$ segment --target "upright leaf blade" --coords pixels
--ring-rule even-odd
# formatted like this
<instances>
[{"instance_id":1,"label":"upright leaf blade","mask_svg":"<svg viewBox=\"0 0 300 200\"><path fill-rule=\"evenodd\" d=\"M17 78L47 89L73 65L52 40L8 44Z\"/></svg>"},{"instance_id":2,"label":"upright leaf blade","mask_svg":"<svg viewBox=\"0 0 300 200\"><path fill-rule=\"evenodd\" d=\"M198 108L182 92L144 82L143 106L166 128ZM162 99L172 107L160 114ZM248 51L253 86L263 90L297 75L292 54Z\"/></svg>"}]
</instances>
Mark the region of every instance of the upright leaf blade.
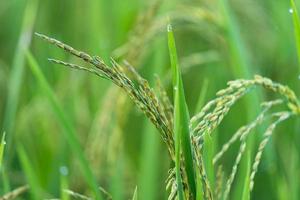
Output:
<instances>
[{"instance_id":1,"label":"upright leaf blade","mask_svg":"<svg viewBox=\"0 0 300 200\"><path fill-rule=\"evenodd\" d=\"M291 0L291 8L290 12L291 11L293 16L294 32L296 44L297 50L297 54L299 65L300 68L300 21L296 5L294 0Z\"/></svg>"},{"instance_id":2,"label":"upright leaf blade","mask_svg":"<svg viewBox=\"0 0 300 200\"><path fill-rule=\"evenodd\" d=\"M2 136L2 139L0 145L0 171L1 173L2 163L4 151L4 147L6 143L5 140L5 131Z\"/></svg>"},{"instance_id":3,"label":"upright leaf blade","mask_svg":"<svg viewBox=\"0 0 300 200\"><path fill-rule=\"evenodd\" d=\"M0 191L1 193L8 192L9 190L9 180L6 174L3 163L4 152L6 143L6 138L5 140L6 134L6 132L3 132L3 133L0 145L0 177L2 177L2 183L1 181L2 187L1 186Z\"/></svg>"},{"instance_id":4,"label":"upright leaf blade","mask_svg":"<svg viewBox=\"0 0 300 200\"><path fill-rule=\"evenodd\" d=\"M233 192L232 199L237 200L249 200L250 198L250 182L251 164L251 159L250 155L251 155L249 150L247 150L243 156L241 161L239 169L238 174L236 181L236 187L235 187Z\"/></svg>"},{"instance_id":5,"label":"upright leaf blade","mask_svg":"<svg viewBox=\"0 0 300 200\"><path fill-rule=\"evenodd\" d=\"M182 155L183 153L184 162L183 166L187 176L188 185L194 198L196 195L196 187L195 180L192 154L190 138L189 123L189 114L186 103L184 92L183 84L179 67L174 36L171 25L169 23L168 28L168 39L169 51L171 63L173 79L174 113L174 124L175 144L176 164L175 162L176 168L176 174L177 182L178 186L179 198L182 198L180 192L182 186L180 174L180 154L182 148Z\"/></svg>"},{"instance_id":6,"label":"upright leaf blade","mask_svg":"<svg viewBox=\"0 0 300 200\"><path fill-rule=\"evenodd\" d=\"M246 155L246 168L245 166L246 170L245 175L246 178L244 179L242 197L241 195L242 200L249 200L250 198L250 181L251 165L249 151L248 151Z\"/></svg>"},{"instance_id":7,"label":"upright leaf blade","mask_svg":"<svg viewBox=\"0 0 300 200\"><path fill-rule=\"evenodd\" d=\"M136 185L133 195L132 200L138 200L138 194L137 187Z\"/></svg>"},{"instance_id":8,"label":"upright leaf blade","mask_svg":"<svg viewBox=\"0 0 300 200\"><path fill-rule=\"evenodd\" d=\"M8 155L7 158L9 159L13 156L11 156L13 148L12 141L13 140L14 128L18 106L19 105L20 93L21 90L24 71L25 61L25 52L29 47L31 43L32 36L32 32L36 19L38 8L39 0L31 0L26 2L26 6L24 14L22 17L23 20L21 30L12 63L9 76L8 89L6 104L4 112L3 125L2 123L3 130L5 130L7 134L6 139L7 144L6 151Z\"/></svg>"},{"instance_id":9,"label":"upright leaf blade","mask_svg":"<svg viewBox=\"0 0 300 200\"><path fill-rule=\"evenodd\" d=\"M208 180L213 191L215 184L215 176L214 171L213 158L215 154L215 149L216 143L211 136L212 135L206 134L204 136L203 159L204 157L204 167L205 167Z\"/></svg>"},{"instance_id":10,"label":"upright leaf blade","mask_svg":"<svg viewBox=\"0 0 300 200\"><path fill-rule=\"evenodd\" d=\"M30 187L31 199L36 200L41 199L42 193L39 181L34 169L30 161L29 155L26 152L22 144L19 143L15 146L17 146L17 151L18 155L22 168Z\"/></svg>"},{"instance_id":11,"label":"upright leaf blade","mask_svg":"<svg viewBox=\"0 0 300 200\"><path fill-rule=\"evenodd\" d=\"M205 102L205 98L207 94L208 88L208 79L205 79L201 88L201 92L198 98L198 100L196 106L195 113L196 113L200 112L202 107Z\"/></svg>"},{"instance_id":12,"label":"upright leaf blade","mask_svg":"<svg viewBox=\"0 0 300 200\"><path fill-rule=\"evenodd\" d=\"M184 199L183 194L183 189L181 176L180 167L180 151L181 147L180 140L180 132L176 130L179 128L176 125L178 124L176 114L176 112L177 110L175 106L174 113L174 121L175 149L175 158L176 178L177 186L178 198L179 200L183 200ZM169 53L171 62L173 78L173 86L176 85L176 79L175 77L177 73L176 74L177 63L178 63L175 46L171 26L169 26L168 29L168 37ZM174 94L175 92L175 86L174 88ZM175 99L175 94L174 96L174 101Z\"/></svg>"}]
</instances>

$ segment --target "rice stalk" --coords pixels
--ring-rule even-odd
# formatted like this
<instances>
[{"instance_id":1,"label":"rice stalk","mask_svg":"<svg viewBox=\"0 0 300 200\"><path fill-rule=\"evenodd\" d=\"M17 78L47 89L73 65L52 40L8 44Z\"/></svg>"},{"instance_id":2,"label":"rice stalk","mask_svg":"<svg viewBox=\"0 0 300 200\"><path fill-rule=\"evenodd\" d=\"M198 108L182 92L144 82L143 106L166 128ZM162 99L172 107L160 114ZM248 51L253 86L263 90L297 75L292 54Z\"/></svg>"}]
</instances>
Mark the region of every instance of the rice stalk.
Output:
<instances>
[{"instance_id":1,"label":"rice stalk","mask_svg":"<svg viewBox=\"0 0 300 200\"><path fill-rule=\"evenodd\" d=\"M279 118L275 121L269 126L264 134L264 137L260 143L259 146L258 150L256 154L254 162L252 166L252 169L250 177L250 191L252 191L254 186L254 182L255 174L256 174L258 170L258 166L261 160L262 154L265 148L277 125L283 121L287 120L293 114L290 112L281 112L277 113L274 113L273 116Z\"/></svg>"},{"instance_id":2,"label":"rice stalk","mask_svg":"<svg viewBox=\"0 0 300 200\"><path fill-rule=\"evenodd\" d=\"M200 112L193 117L190 121L190 126L193 127L193 134L198 136L199 143L203 139L203 135L204 131L209 134L218 126L229 111L232 106L242 97L246 94L256 85L258 85L279 94L284 97L287 101L287 105L292 112L296 114L300 114L300 105L298 100L294 92L288 87L272 81L272 80L257 75L251 80L240 79L233 81L228 82L229 87L225 89L221 90L217 93L217 98L207 103ZM198 124L194 125L197 121L201 121ZM208 111L213 110L210 112Z\"/></svg>"},{"instance_id":3,"label":"rice stalk","mask_svg":"<svg viewBox=\"0 0 300 200\"><path fill-rule=\"evenodd\" d=\"M264 135L264 139L262 141L259 146L259 149L255 157L255 160L252 167L252 171L250 177L250 191L252 190L254 182L254 177L257 171L259 163L260 163L262 153L274 130L277 124L285 120L291 116L291 112L280 112L278 113L274 113L270 116L275 116L279 117L279 119L272 123L267 129ZM232 166L232 171L226 184L226 189L224 193L224 199L227 199L237 170L240 161L246 147L246 139L252 129L253 130L264 118L264 114L260 114L254 122L247 126L246 127L240 136L241 143L240 148L233 167Z\"/></svg>"},{"instance_id":4,"label":"rice stalk","mask_svg":"<svg viewBox=\"0 0 300 200\"><path fill-rule=\"evenodd\" d=\"M67 189L64 189L64 192L69 195L73 197L73 199L84 200L91 200L93 199L89 197L82 194L80 194L71 190Z\"/></svg>"},{"instance_id":5,"label":"rice stalk","mask_svg":"<svg viewBox=\"0 0 300 200\"><path fill-rule=\"evenodd\" d=\"M224 192L224 198L225 200L228 199L229 193L233 182L238 168L238 166L241 160L243 154L246 148L246 142L244 139L241 144L236 158L233 166L232 169L231 173L226 183L226 188Z\"/></svg>"},{"instance_id":6,"label":"rice stalk","mask_svg":"<svg viewBox=\"0 0 300 200\"><path fill-rule=\"evenodd\" d=\"M211 133L220 123L224 117L228 112L233 104L245 94L247 93L249 89L255 85L260 85L267 89L271 90L282 95L291 113L295 114L299 114L299 103L293 91L286 86L273 82L269 79L258 76L255 76L253 80L238 80L229 82L229 87L217 93L218 97L206 104L200 113L194 116L191 120L190 128L193 128L193 124L198 121L201 121L194 127L194 133L200 134L198 141L199 149L201 149L203 145L203 135L207 133ZM268 110L275 105L282 104L284 100L277 100L275 101L267 102L262 104L265 108L259 116L253 122L246 126L241 127L223 147L219 153L217 153L213 161L214 165L218 161L231 145L239 138L240 138L242 142L230 175L228 181L227 179L226 188L224 194L224 199L227 199L240 161L243 153L246 147L246 139L251 130L258 126L265 119L265 115ZM271 134L277 123L276 121L268 130L264 140L260 143L259 153L257 153L255 161L253 165L250 180L250 190L252 190L254 181L253 181L261 156L263 150ZM289 117L285 115L281 117L278 123ZM201 176L205 178L205 175Z\"/></svg>"},{"instance_id":7,"label":"rice stalk","mask_svg":"<svg viewBox=\"0 0 300 200\"><path fill-rule=\"evenodd\" d=\"M257 126L262 123L265 119L265 115L273 106L278 105L283 103L283 101L281 100L277 100L273 101L262 103L262 106L264 106L264 109L254 121L249 125L243 126L240 128L238 130L229 140L228 142L223 145L221 149L215 156L213 160L213 164L217 164L216 163L224 154L235 141L243 135L243 134L248 133Z\"/></svg>"},{"instance_id":8,"label":"rice stalk","mask_svg":"<svg viewBox=\"0 0 300 200\"><path fill-rule=\"evenodd\" d=\"M242 157L246 149L247 144L246 140L251 132L263 122L267 117L266 113L275 106L285 103L289 111L274 113L270 115L279 119L272 123L265 133L262 142L261 142L253 164L250 179L245 179L245 183L249 182L250 191L252 190L254 182L254 177L258 169L262 153L277 124L293 115L300 115L300 104L294 92L288 87L263 77L255 75L253 79L239 79L228 82L228 87L218 92L216 98L210 101L204 106L200 112L190 119L187 110L183 93L183 87L180 75L173 33L169 25L168 32L169 46L173 75L174 94L175 98L173 107L168 98L167 93L158 81L158 85L159 95L156 94L149 84L147 80L140 76L136 70L129 63L125 61L122 66L112 58L111 61L112 67L110 67L100 58L75 49L55 39L39 34L38 36L50 43L81 59L92 66L90 67L84 67L74 64L54 59L49 59L49 61L72 68L79 70L83 70L94 74L100 77L111 81L116 85L124 90L126 94L130 97L138 108L146 115L159 131L163 140L167 145L171 159L175 164L175 169L169 170L169 176L166 181L166 189L170 191L168 199L184 198L193 199L197 198L194 180L194 175L198 172L200 176L202 188L203 198L209 200L213 199L228 198L235 177ZM240 139L241 143L230 174L225 186L225 190L222 194L223 184L223 174L219 168L218 172L216 189L212 191L203 161L203 153L202 149L206 134L209 135L218 127L233 105L256 86L261 86L266 89L281 95L281 99L262 103L263 111L250 123L240 128L229 140L214 157L212 163L216 164L233 143ZM248 191L244 191L243 195L247 199ZM186 124L185 128L185 120L189 120ZM182 132L183 130L184 134L177 134Z\"/></svg>"},{"instance_id":9,"label":"rice stalk","mask_svg":"<svg viewBox=\"0 0 300 200\"><path fill-rule=\"evenodd\" d=\"M195 140L192 140L194 149L195 156L194 156L196 161L198 170L200 174L201 179L202 191L202 195L205 200L212 200L213 198L213 194L211 190L210 184L208 178L207 173L206 173L204 164L201 149L197 149L197 144Z\"/></svg>"},{"instance_id":10,"label":"rice stalk","mask_svg":"<svg viewBox=\"0 0 300 200\"><path fill-rule=\"evenodd\" d=\"M6 194L1 197L0 196L0 200L12 200L17 198L24 193L29 189L29 186L27 185L23 185L25 186L21 186Z\"/></svg>"},{"instance_id":11,"label":"rice stalk","mask_svg":"<svg viewBox=\"0 0 300 200\"><path fill-rule=\"evenodd\" d=\"M156 76L156 83L158 90L158 95L159 99L162 104L163 111L165 114L167 118L169 127L173 127L173 116L174 108L169 98L167 93L160 80L159 77Z\"/></svg>"},{"instance_id":12,"label":"rice stalk","mask_svg":"<svg viewBox=\"0 0 300 200\"><path fill-rule=\"evenodd\" d=\"M112 67L107 66L102 59L96 56L91 56L84 52L77 50L72 47L52 38L50 38L44 35L36 33L36 35L48 42L58 47L75 56L92 65L91 68L82 67L78 67L78 65L71 64L60 61L53 59L49 59L53 62L59 64L69 67L71 66L81 70L85 70L94 74L100 77L104 77L112 81L116 85L124 90L129 96L137 106L150 120L157 128L161 133L162 138L167 145L171 158L174 158L174 152L172 130L167 125L168 123L165 118L157 98L152 89L146 80L139 80L137 86L132 82L124 72L124 69L117 63L111 58Z\"/></svg>"},{"instance_id":13,"label":"rice stalk","mask_svg":"<svg viewBox=\"0 0 300 200\"><path fill-rule=\"evenodd\" d=\"M251 80L247 80L239 79L228 83L229 87L218 92L217 94L217 98L207 103L200 112L193 117L190 122L190 127L195 136L195 144L201 150L203 146L204 134L209 134L218 126L234 104L251 89L256 85L259 85L283 96L287 106L292 114L300 114L299 109L299 102L294 92L287 87L260 76L256 76ZM246 148L246 139L250 132L252 130L264 121L266 112L273 106L283 103L283 100L277 100L275 101L267 102L262 104L265 108L257 118L253 122L248 125L241 127L226 144L224 144L220 152L214 157L213 161L214 165L235 141L239 138L241 139L241 144L230 175L227 181L224 194L224 198L227 199L242 156ZM205 178L205 174L201 174L202 178ZM257 155L257 161L258 161L260 155ZM198 167L202 164L198 162ZM251 174L254 176L255 172ZM263 144L265 145L266 139ZM203 181L203 182L205 186L205 181Z\"/></svg>"},{"instance_id":14,"label":"rice stalk","mask_svg":"<svg viewBox=\"0 0 300 200\"><path fill-rule=\"evenodd\" d=\"M107 200L112 200L113 199L111 194L102 187L99 187L99 190L104 194L104 198Z\"/></svg>"},{"instance_id":15,"label":"rice stalk","mask_svg":"<svg viewBox=\"0 0 300 200\"><path fill-rule=\"evenodd\" d=\"M75 50L71 47L67 46L56 40L50 38L49 43L55 44L59 47L64 49L74 55L81 58L85 61L93 65L93 68L87 68L90 73L91 71L95 74L101 77L105 76L108 80L109 79L118 86L125 90L125 91L131 98L135 103L146 115L153 123L164 135L162 136L164 141L169 143L168 148L172 159L173 145L172 146L173 141L171 131L167 125L166 119L163 114L160 107L160 103L158 103L158 99L155 95L152 89L149 85L148 82L140 77L134 77L137 78L137 84L134 84L128 77L125 73L125 69L131 69L127 66L127 68L123 68L117 63L113 59L111 60L112 68L107 66L101 59L95 56L94 57L90 56L86 53ZM75 66L75 68L81 69L83 68L78 68L78 65L74 65L66 64L63 62L55 62L69 67ZM46 36L43 38L47 40Z\"/></svg>"}]
</instances>

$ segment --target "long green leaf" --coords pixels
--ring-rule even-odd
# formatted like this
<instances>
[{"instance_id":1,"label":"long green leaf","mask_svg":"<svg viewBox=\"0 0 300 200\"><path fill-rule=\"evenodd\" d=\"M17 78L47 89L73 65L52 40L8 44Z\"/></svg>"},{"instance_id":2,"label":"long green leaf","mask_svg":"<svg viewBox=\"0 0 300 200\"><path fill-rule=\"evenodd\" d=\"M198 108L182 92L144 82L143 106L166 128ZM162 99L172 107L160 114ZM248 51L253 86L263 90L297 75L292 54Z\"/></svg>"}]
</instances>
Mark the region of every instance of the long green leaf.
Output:
<instances>
[{"instance_id":1,"label":"long green leaf","mask_svg":"<svg viewBox=\"0 0 300 200\"><path fill-rule=\"evenodd\" d=\"M196 197L196 191L195 176L194 171L192 154L190 137L189 124L189 114L185 98L183 84L179 67L174 36L171 25L169 23L168 28L168 41L170 58L171 62L173 81L173 85L174 91L173 89L174 99L174 124L175 144L176 164L175 162L176 168L176 176L178 183L179 189L181 184L180 173L180 151L182 147L182 151L184 159L184 164L182 164L187 175L187 179L189 187L194 198ZM179 192L179 199L180 197L181 194Z\"/></svg>"},{"instance_id":2,"label":"long green leaf","mask_svg":"<svg viewBox=\"0 0 300 200\"><path fill-rule=\"evenodd\" d=\"M1 185L2 185L0 189L0 193L8 192L9 186L9 180L6 174L6 171L3 164L3 160L5 147L6 143L5 139L6 133L4 132L2 136L1 142L0 145L0 176L2 176L2 180L0 181L2 181Z\"/></svg>"},{"instance_id":3,"label":"long green leaf","mask_svg":"<svg viewBox=\"0 0 300 200\"><path fill-rule=\"evenodd\" d=\"M87 182L93 191L97 199L102 199L97 184L96 180L89 166L79 142L78 138L76 136L75 131L71 123L65 115L63 110L59 104L52 90L44 76L38 64L30 52L27 52L27 57L29 64L31 70L34 75L35 76L48 99L52 108L54 111L54 113L59 120L58 120L64 130L62 132L74 154L79 159L79 163L82 171Z\"/></svg>"},{"instance_id":4,"label":"long green leaf","mask_svg":"<svg viewBox=\"0 0 300 200\"><path fill-rule=\"evenodd\" d=\"M251 164L250 152L248 149L243 156L241 161L240 165L236 182L236 186L234 189L233 194L233 198L231 199L238 200L249 200L250 198L250 182Z\"/></svg>"},{"instance_id":5,"label":"long green leaf","mask_svg":"<svg viewBox=\"0 0 300 200\"><path fill-rule=\"evenodd\" d=\"M2 139L0 145L0 171L1 173L2 163L3 158L5 143L6 145L5 138L5 131L2 136Z\"/></svg>"},{"instance_id":6,"label":"long green leaf","mask_svg":"<svg viewBox=\"0 0 300 200\"><path fill-rule=\"evenodd\" d=\"M196 113L200 112L205 100L206 94L207 96L208 86L208 79L205 79L201 88L201 91L199 96L198 99L196 106L195 113Z\"/></svg>"},{"instance_id":7,"label":"long green leaf","mask_svg":"<svg viewBox=\"0 0 300 200\"><path fill-rule=\"evenodd\" d=\"M244 180L243 187L242 200L249 200L250 198L250 178L251 168L250 155L249 150L246 155L247 155L246 160L246 168L245 166L246 170L245 175L246 178Z\"/></svg>"},{"instance_id":8,"label":"long green leaf","mask_svg":"<svg viewBox=\"0 0 300 200\"><path fill-rule=\"evenodd\" d=\"M68 168L65 166L61 166L59 170L60 172L60 192L61 200L70 200L69 194L64 191L69 188L68 172Z\"/></svg>"},{"instance_id":9,"label":"long green leaf","mask_svg":"<svg viewBox=\"0 0 300 200\"><path fill-rule=\"evenodd\" d=\"M17 150L21 165L24 172L27 180L29 184L30 188L31 195L32 199L33 199L37 200L42 198L41 195L41 191L40 184L37 177L29 158L25 150L22 145L20 143L15 146L17 146Z\"/></svg>"},{"instance_id":10,"label":"long green leaf","mask_svg":"<svg viewBox=\"0 0 300 200\"><path fill-rule=\"evenodd\" d=\"M293 16L294 32L295 38L297 50L297 53L299 65L299 70L300 68L300 21L296 5L294 0L291 0L291 8L290 13L291 11Z\"/></svg>"},{"instance_id":11,"label":"long green leaf","mask_svg":"<svg viewBox=\"0 0 300 200\"><path fill-rule=\"evenodd\" d=\"M138 194L137 187L136 185L133 195L132 200L138 200Z\"/></svg>"},{"instance_id":12,"label":"long green leaf","mask_svg":"<svg viewBox=\"0 0 300 200\"><path fill-rule=\"evenodd\" d=\"M175 159L176 176L177 188L178 196L179 200L183 200L184 199L183 192L182 180L181 176L180 167L180 151L181 147L180 140L180 132L176 130L178 129L177 124L178 117L176 117L176 111L177 109L175 107L174 112L174 121L175 149ZM171 63L172 67L172 70L173 74L177 74L176 73L176 66L178 62L177 58L177 54L175 50L174 52L175 47L174 42L174 38L172 43L172 39L173 35L171 27L172 26L168 27L168 39ZM175 75L173 75L173 85L177 83L176 82ZM176 88L174 86L174 93ZM174 94L174 99L175 99L175 95Z\"/></svg>"},{"instance_id":13,"label":"long green leaf","mask_svg":"<svg viewBox=\"0 0 300 200\"><path fill-rule=\"evenodd\" d=\"M14 127L16 115L17 110L19 102L20 91L22 84L24 70L25 60L25 52L29 47L31 43L32 32L36 18L38 7L38 0L30 0L26 2L25 14L24 12L22 26L18 42L13 59L11 71L9 79L8 87L7 102L4 113L3 126L3 130L5 130L7 134L7 148L8 158L11 158L10 153L11 155L11 143L13 135L12 134Z\"/></svg>"},{"instance_id":14,"label":"long green leaf","mask_svg":"<svg viewBox=\"0 0 300 200\"><path fill-rule=\"evenodd\" d=\"M204 164L206 171L207 177L209 181L212 191L214 188L215 182L214 184L215 178L213 160L213 158L215 154L215 149L216 143L211 136L212 135L206 134L204 136L204 143L203 152Z\"/></svg>"},{"instance_id":15,"label":"long green leaf","mask_svg":"<svg viewBox=\"0 0 300 200\"><path fill-rule=\"evenodd\" d=\"M195 199L198 200L202 200L204 199L203 195L203 191L202 178L198 169L196 172L196 195L197 195Z\"/></svg>"}]
</instances>

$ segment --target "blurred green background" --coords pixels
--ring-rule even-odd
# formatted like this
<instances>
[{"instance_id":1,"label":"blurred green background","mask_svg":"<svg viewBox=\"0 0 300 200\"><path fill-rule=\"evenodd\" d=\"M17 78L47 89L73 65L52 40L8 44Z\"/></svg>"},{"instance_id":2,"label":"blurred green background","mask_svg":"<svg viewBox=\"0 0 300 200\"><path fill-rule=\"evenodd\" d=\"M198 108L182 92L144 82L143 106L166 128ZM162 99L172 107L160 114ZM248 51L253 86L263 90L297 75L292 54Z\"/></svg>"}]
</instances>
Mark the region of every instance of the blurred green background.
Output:
<instances>
[{"instance_id":1,"label":"blurred green background","mask_svg":"<svg viewBox=\"0 0 300 200\"><path fill-rule=\"evenodd\" d=\"M90 183L94 181L112 195L113 199L130 199L137 185L139 199L166 199L168 194L165 190L165 181L170 164L166 149L155 127L132 104L122 91L108 81L83 72L67 69L48 62L47 58L56 58L70 62L80 62L59 49L46 43L33 35L35 31L53 37L74 47L99 56L109 63L109 57L113 56L118 60L127 59L155 87L155 74L160 77L171 98L170 68L166 34L167 18L171 20L174 28L178 52L182 70L187 102L191 115L195 114L198 108L213 97L218 90L226 87L226 81L238 78L251 78L256 73L287 85L299 95L300 88L299 71L293 24L292 11L288 0L175 0L171 1L109 0L0 0L0 119L1 133L6 132L6 143L0 179L0 196L17 187L28 183L31 187L30 192L23 195L19 199L38 199L65 198L62 188L68 188L76 192L90 196L92 191ZM263 157L256 179L251 199L300 199L300 149L299 120L292 119L279 126ZM271 92L259 91L236 105L213 136L217 151L238 128L251 120L258 113L257 100L276 98ZM237 145L222 160L226 174L230 173ZM260 130L256 130L256 138L261 139ZM203 101L198 100L202 91ZM89 168L94 175L89 176Z\"/></svg>"}]
</instances>

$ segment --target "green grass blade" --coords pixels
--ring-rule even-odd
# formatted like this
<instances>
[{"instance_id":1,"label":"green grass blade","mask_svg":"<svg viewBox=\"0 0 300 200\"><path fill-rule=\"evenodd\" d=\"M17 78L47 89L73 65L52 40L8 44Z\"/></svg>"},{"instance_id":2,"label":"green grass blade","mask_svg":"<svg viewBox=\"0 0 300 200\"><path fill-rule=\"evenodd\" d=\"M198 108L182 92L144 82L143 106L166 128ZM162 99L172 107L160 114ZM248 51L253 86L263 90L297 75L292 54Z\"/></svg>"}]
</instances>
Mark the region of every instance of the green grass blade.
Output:
<instances>
[{"instance_id":1,"label":"green grass blade","mask_svg":"<svg viewBox=\"0 0 300 200\"><path fill-rule=\"evenodd\" d=\"M4 132L2 136L1 142L0 145L0 177L2 177L2 184L1 182L2 188L0 188L0 193L8 192L9 184L9 180L7 176L6 177L5 169L3 167L3 160L5 147L6 143L5 139L6 133Z\"/></svg>"},{"instance_id":2,"label":"green grass blade","mask_svg":"<svg viewBox=\"0 0 300 200\"><path fill-rule=\"evenodd\" d=\"M299 70L300 68L300 22L298 13L296 5L294 0L291 0L291 9L290 11L292 12L294 28L295 42L296 40L297 53L299 65Z\"/></svg>"},{"instance_id":3,"label":"green grass blade","mask_svg":"<svg viewBox=\"0 0 300 200\"><path fill-rule=\"evenodd\" d=\"M249 200L250 198L250 180L251 166L250 151L248 150L243 156L240 164L242 165L239 168L238 174L236 182L233 193L233 199L236 200Z\"/></svg>"},{"instance_id":4,"label":"green grass blade","mask_svg":"<svg viewBox=\"0 0 300 200\"><path fill-rule=\"evenodd\" d=\"M60 172L60 190L61 200L70 200L69 194L64 191L69 188L68 172L68 168L65 166L61 166L59 170Z\"/></svg>"},{"instance_id":5,"label":"green grass blade","mask_svg":"<svg viewBox=\"0 0 300 200\"><path fill-rule=\"evenodd\" d=\"M204 103L205 98L207 94L208 86L208 79L205 79L201 88L201 92L198 98L195 111L195 114L201 111L201 109ZM202 200L203 198L203 192L202 179L200 174L197 170L196 175L196 183L197 189L196 187L197 193L196 191L197 195L196 199L198 200ZM210 149L207 150L209 151L205 152L204 151L204 156L205 168L208 169L207 174L214 174L211 172L215 169L213 167L211 168L207 168L208 165L210 165L211 151ZM206 138L204 139L205 143L204 145L205 147L204 149L210 148L207 146L210 146L211 142L210 143L211 138L209 138L209 142L205 142L207 141ZM209 180L211 180L210 176L209 178L208 176Z\"/></svg>"},{"instance_id":6,"label":"green grass blade","mask_svg":"<svg viewBox=\"0 0 300 200\"><path fill-rule=\"evenodd\" d=\"M222 10L225 21L226 28L228 32L228 42L230 46L230 51L232 63L232 69L236 77L245 77L249 78L252 77L252 71L249 62L248 53L247 55L246 49L244 45L244 42L240 34L240 32L238 24L235 18L229 5L229 1L227 0L219 0L220 6Z\"/></svg>"},{"instance_id":7,"label":"green grass blade","mask_svg":"<svg viewBox=\"0 0 300 200\"><path fill-rule=\"evenodd\" d=\"M3 130L7 131L7 150L8 154L10 154L12 135L13 130L18 106L20 91L22 83L25 61L25 52L27 48L28 50L30 43L31 45L32 32L34 25L38 8L38 1L36 0L27 1L25 12L23 18L22 26L18 42L13 59L11 72L9 77L8 90L6 105L4 113L3 126ZM10 158L10 156L7 157Z\"/></svg>"},{"instance_id":8,"label":"green grass blade","mask_svg":"<svg viewBox=\"0 0 300 200\"><path fill-rule=\"evenodd\" d=\"M38 81L41 87L45 93L56 116L64 131L62 131L70 147L74 154L78 158L81 169L87 182L93 191L96 198L98 199L102 199L97 184L96 180L90 168L83 152L80 145L79 141L76 136L75 131L71 123L65 115L63 110L59 104L52 90L44 76L38 64L29 51L27 57L31 71Z\"/></svg>"},{"instance_id":9,"label":"green grass blade","mask_svg":"<svg viewBox=\"0 0 300 200\"><path fill-rule=\"evenodd\" d=\"M245 175L246 178L244 180L242 196L242 200L249 200L250 198L250 181L251 165L250 158L250 154L249 152L245 155L247 155L246 160L246 168L245 166L246 170Z\"/></svg>"},{"instance_id":10,"label":"green grass blade","mask_svg":"<svg viewBox=\"0 0 300 200\"><path fill-rule=\"evenodd\" d=\"M201 111L201 109L204 104L205 98L207 94L208 88L208 79L205 79L201 88L201 92L198 98L197 105L196 104L195 114Z\"/></svg>"},{"instance_id":11,"label":"green grass blade","mask_svg":"<svg viewBox=\"0 0 300 200\"><path fill-rule=\"evenodd\" d=\"M22 168L25 174L27 180L30 187L30 191L32 199L39 200L37 199L42 199L41 192L40 184L37 177L36 176L35 171L32 166L30 162L30 160L25 150L21 144L18 144L17 147L17 151L20 161Z\"/></svg>"},{"instance_id":12,"label":"green grass blade","mask_svg":"<svg viewBox=\"0 0 300 200\"><path fill-rule=\"evenodd\" d=\"M189 125L189 115L184 94L183 84L179 67L174 36L171 25L168 25L168 37L169 51L172 69L173 78L174 98L174 134L175 134L176 168L177 181L180 181L179 177L180 177L180 161L180 149L182 148L183 153L185 170L187 175L188 183L189 187L194 198L196 197L196 186L195 182L193 162L191 146L190 138ZM181 184L181 182L177 182L180 184Z\"/></svg>"},{"instance_id":13,"label":"green grass blade","mask_svg":"<svg viewBox=\"0 0 300 200\"><path fill-rule=\"evenodd\" d=\"M124 176L124 166L125 162L124 161L124 156L121 154L123 153L119 153L114 166L112 168L113 175L111 176L110 181L110 191L111 195L114 200L122 200L125 190L123 178Z\"/></svg>"},{"instance_id":14,"label":"green grass blade","mask_svg":"<svg viewBox=\"0 0 300 200\"><path fill-rule=\"evenodd\" d=\"M294 178L294 175L298 173L299 165L299 155L294 146L291 152L291 157L292 162L290 166L290 172L289 177L291 185L291 190L290 190L292 195L292 199L296 200L299 199L299 186L300 180L296 178Z\"/></svg>"},{"instance_id":15,"label":"green grass blade","mask_svg":"<svg viewBox=\"0 0 300 200\"><path fill-rule=\"evenodd\" d=\"M7 192L11 191L10 182L10 180L6 171L8 171L4 166L3 164L3 166L0 174L2 178L1 179L2 183L1 181L2 187L0 189L1 194L7 193Z\"/></svg>"},{"instance_id":16,"label":"green grass blade","mask_svg":"<svg viewBox=\"0 0 300 200\"><path fill-rule=\"evenodd\" d=\"M132 200L138 200L138 191L136 186L133 194Z\"/></svg>"},{"instance_id":17,"label":"green grass blade","mask_svg":"<svg viewBox=\"0 0 300 200\"><path fill-rule=\"evenodd\" d=\"M202 178L198 169L196 172L196 195L197 195L195 199L198 200L203 200L204 196L203 198L203 189L202 182Z\"/></svg>"},{"instance_id":18,"label":"green grass blade","mask_svg":"<svg viewBox=\"0 0 300 200\"><path fill-rule=\"evenodd\" d=\"M174 121L175 149L175 157L176 178L177 186L178 198L179 200L183 200L184 199L183 192L183 188L181 175L180 168L180 151L181 147L180 140L180 132L176 130L179 128L175 126L179 123L177 123L176 120L178 120L175 113L176 113L177 109L175 107L174 112L175 112L174 115ZM172 36L173 36L171 27L169 28L168 29L168 37L170 56L171 62L173 73L173 74L176 74L176 66L178 62L177 58L177 54L178 53L174 52L175 45L174 47L174 40L172 43ZM173 75L173 85L177 83L176 82L175 75ZM174 89L174 93L175 93L175 87ZM174 94L174 99L175 99L175 95Z\"/></svg>"},{"instance_id":19,"label":"green grass blade","mask_svg":"<svg viewBox=\"0 0 300 200\"><path fill-rule=\"evenodd\" d=\"M215 175L214 170L213 160L215 153L215 145L216 147L215 141L209 134L205 134L204 137L204 143L203 152L204 164L208 180L209 180L210 186L213 192L214 188Z\"/></svg>"},{"instance_id":20,"label":"green grass blade","mask_svg":"<svg viewBox=\"0 0 300 200\"><path fill-rule=\"evenodd\" d=\"M5 138L5 131L2 136L2 138L0 146L0 171L1 173L2 163L3 158L5 143L6 145Z\"/></svg>"},{"instance_id":21,"label":"green grass blade","mask_svg":"<svg viewBox=\"0 0 300 200\"><path fill-rule=\"evenodd\" d=\"M157 184L159 168L159 162L157 158L160 152L159 151L159 139L158 135L154 134L155 130L152 124L147 123L145 128L144 129L144 135L142 146L143 146L141 159L140 163L141 169L140 169L139 186L139 195L140 199L150 200L153 199L157 199Z\"/></svg>"}]
</instances>

